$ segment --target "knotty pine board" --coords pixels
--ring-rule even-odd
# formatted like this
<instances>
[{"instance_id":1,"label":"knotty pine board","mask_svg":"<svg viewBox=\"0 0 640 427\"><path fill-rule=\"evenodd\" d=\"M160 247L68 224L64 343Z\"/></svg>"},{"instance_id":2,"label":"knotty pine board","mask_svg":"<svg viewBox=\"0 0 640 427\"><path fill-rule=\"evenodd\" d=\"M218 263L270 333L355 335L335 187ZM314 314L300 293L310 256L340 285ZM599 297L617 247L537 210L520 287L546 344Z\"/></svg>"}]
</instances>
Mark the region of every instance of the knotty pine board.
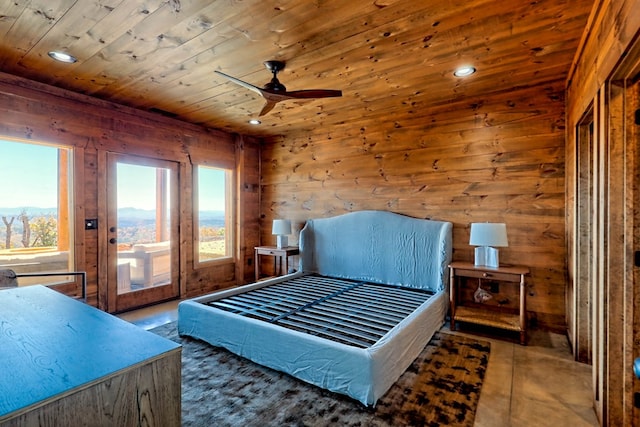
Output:
<instances>
[{"instance_id":1,"label":"knotty pine board","mask_svg":"<svg viewBox=\"0 0 640 427\"><path fill-rule=\"evenodd\" d=\"M414 123L409 128L388 126L386 133L378 129L370 135L367 129L340 128L320 129L293 137L268 139L261 153L262 165L261 242L268 244L273 240L268 226L273 218L288 218L294 221L294 228L300 229L307 218L326 217L363 209L389 210L417 217L454 222L454 260L471 261L473 253L468 241L470 222L506 222L510 246L500 250L501 262L530 266L531 274L527 281L529 318L551 329L563 330L565 316L564 293L566 270L564 215L564 110L563 81L539 87L523 88L486 98L470 99L431 111L432 120L420 126ZM297 242L297 235L292 235L290 242Z\"/></svg>"}]
</instances>

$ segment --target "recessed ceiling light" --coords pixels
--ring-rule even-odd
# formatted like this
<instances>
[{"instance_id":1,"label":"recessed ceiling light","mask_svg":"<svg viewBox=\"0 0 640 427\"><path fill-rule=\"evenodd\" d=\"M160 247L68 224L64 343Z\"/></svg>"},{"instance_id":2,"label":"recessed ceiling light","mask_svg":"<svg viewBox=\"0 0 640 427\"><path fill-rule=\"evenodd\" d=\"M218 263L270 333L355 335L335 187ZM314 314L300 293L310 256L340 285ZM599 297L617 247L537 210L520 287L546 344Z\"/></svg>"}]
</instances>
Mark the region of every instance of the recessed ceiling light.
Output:
<instances>
[{"instance_id":1,"label":"recessed ceiling light","mask_svg":"<svg viewBox=\"0 0 640 427\"><path fill-rule=\"evenodd\" d=\"M463 66L456 69L453 74L457 77L465 77L470 75L476 72L475 68L471 66Z\"/></svg>"},{"instance_id":2,"label":"recessed ceiling light","mask_svg":"<svg viewBox=\"0 0 640 427\"><path fill-rule=\"evenodd\" d=\"M51 51L47 53L49 54L48 55L55 60L62 62L69 63L73 63L77 62L77 58L69 54L63 52L55 51Z\"/></svg>"},{"instance_id":3,"label":"recessed ceiling light","mask_svg":"<svg viewBox=\"0 0 640 427\"><path fill-rule=\"evenodd\" d=\"M253 125L257 125L261 124L261 121L257 119L253 119L249 120L249 123Z\"/></svg>"}]
</instances>

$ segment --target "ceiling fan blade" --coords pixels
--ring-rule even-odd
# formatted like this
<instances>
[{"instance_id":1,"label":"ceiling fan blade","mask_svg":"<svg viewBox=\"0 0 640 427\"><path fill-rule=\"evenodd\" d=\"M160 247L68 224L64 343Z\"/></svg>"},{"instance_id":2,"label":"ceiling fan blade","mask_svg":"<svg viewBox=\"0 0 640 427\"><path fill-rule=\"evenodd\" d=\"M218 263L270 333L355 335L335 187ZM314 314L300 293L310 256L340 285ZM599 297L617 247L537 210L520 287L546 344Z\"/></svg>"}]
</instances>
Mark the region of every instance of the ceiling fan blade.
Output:
<instances>
[{"instance_id":1,"label":"ceiling fan blade","mask_svg":"<svg viewBox=\"0 0 640 427\"><path fill-rule=\"evenodd\" d=\"M278 102L290 99L312 99L334 97L342 97L342 90L317 89L292 91L290 92L286 91L286 87L279 82L277 78L277 73L283 69L285 64L281 61L268 61L264 63L273 74L273 79L262 88L243 81L239 79L216 70L214 72L239 85L255 92L262 96L267 101L258 116L263 116L272 110Z\"/></svg>"},{"instance_id":2,"label":"ceiling fan blade","mask_svg":"<svg viewBox=\"0 0 640 427\"><path fill-rule=\"evenodd\" d=\"M340 90L311 89L313 90L302 90L286 92L286 95L290 98L317 98L338 97L342 97L342 91Z\"/></svg>"},{"instance_id":3,"label":"ceiling fan blade","mask_svg":"<svg viewBox=\"0 0 640 427\"><path fill-rule=\"evenodd\" d=\"M224 77L237 84L253 91L257 93L262 96L264 96L262 88L253 85L236 78L216 70L214 72Z\"/></svg>"},{"instance_id":4,"label":"ceiling fan blade","mask_svg":"<svg viewBox=\"0 0 640 427\"><path fill-rule=\"evenodd\" d=\"M266 114L272 110L275 106L277 102L278 101L274 101L268 100L267 101L263 108L259 114L259 116L262 116Z\"/></svg>"},{"instance_id":5,"label":"ceiling fan blade","mask_svg":"<svg viewBox=\"0 0 640 427\"><path fill-rule=\"evenodd\" d=\"M273 109L278 102L284 101L290 99L294 99L290 95L289 97L287 92L277 91L278 90L262 89L262 95L267 102L258 116L261 116L267 113Z\"/></svg>"},{"instance_id":6,"label":"ceiling fan blade","mask_svg":"<svg viewBox=\"0 0 640 427\"><path fill-rule=\"evenodd\" d=\"M313 99L331 97L341 97L343 93L339 90L303 90L287 92L276 91L267 89L262 89L262 95L267 101L260 114L258 115L262 116L272 110L278 102L290 99Z\"/></svg>"}]
</instances>

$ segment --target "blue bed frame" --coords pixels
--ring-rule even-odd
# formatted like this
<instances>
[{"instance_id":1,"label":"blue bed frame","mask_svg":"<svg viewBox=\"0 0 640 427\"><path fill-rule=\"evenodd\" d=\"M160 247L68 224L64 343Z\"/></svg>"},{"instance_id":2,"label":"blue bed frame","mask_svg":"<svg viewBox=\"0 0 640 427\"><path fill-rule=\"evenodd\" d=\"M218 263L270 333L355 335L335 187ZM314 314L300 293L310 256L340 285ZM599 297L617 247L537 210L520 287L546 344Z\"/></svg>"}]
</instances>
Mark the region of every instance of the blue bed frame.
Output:
<instances>
[{"instance_id":1,"label":"blue bed frame","mask_svg":"<svg viewBox=\"0 0 640 427\"><path fill-rule=\"evenodd\" d=\"M224 348L258 363L289 374L304 381L351 397L368 406L373 406L408 367L444 322L448 303L448 280L447 267L451 260L452 244L452 223L418 219L383 211L359 211L335 217L308 220L300 236L301 259L299 272L278 278L218 292L179 303L178 330L180 334L194 337ZM260 289L307 275L315 275L430 290L434 295L394 327L374 344L366 348L359 348L213 307L208 303L252 290Z\"/></svg>"}]
</instances>

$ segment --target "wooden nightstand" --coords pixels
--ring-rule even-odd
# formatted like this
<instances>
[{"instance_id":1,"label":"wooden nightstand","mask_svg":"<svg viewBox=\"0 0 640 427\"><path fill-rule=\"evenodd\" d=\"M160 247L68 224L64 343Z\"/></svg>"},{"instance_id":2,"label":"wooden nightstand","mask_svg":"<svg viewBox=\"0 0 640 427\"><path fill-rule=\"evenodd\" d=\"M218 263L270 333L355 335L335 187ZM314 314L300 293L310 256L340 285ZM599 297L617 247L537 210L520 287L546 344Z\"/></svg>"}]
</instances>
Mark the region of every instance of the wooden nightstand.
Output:
<instances>
[{"instance_id":1,"label":"wooden nightstand","mask_svg":"<svg viewBox=\"0 0 640 427\"><path fill-rule=\"evenodd\" d=\"M260 274L260 257L261 255L274 257L274 273L278 275L287 274L288 272L288 260L290 256L299 254L299 248L295 246L287 246L282 248L278 248L275 246L259 246L254 248L255 250L255 257L254 261L255 267L255 280L258 281ZM284 260L284 271L282 268L283 262Z\"/></svg>"},{"instance_id":2,"label":"wooden nightstand","mask_svg":"<svg viewBox=\"0 0 640 427\"><path fill-rule=\"evenodd\" d=\"M449 265L450 271L450 301L451 329L456 330L455 322L462 322L471 323L513 331L520 333L520 343L525 346L527 325L526 318L526 300L525 277L530 272L528 267L520 266L502 266L495 268L479 266L466 262L453 262ZM506 310L493 306L460 300L459 286L462 278L477 278L480 284L483 280L502 283L519 287L519 304L516 310Z\"/></svg>"}]
</instances>

